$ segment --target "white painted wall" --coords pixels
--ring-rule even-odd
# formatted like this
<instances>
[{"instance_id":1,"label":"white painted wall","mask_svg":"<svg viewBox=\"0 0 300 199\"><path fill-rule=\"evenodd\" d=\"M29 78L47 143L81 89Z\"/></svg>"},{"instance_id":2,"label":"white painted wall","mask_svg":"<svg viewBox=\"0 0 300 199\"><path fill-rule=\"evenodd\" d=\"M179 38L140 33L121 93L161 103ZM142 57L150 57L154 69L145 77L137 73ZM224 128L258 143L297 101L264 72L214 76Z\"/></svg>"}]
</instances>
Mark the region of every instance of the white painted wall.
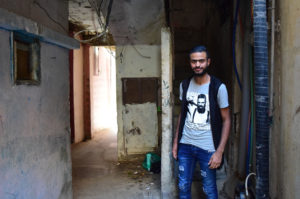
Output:
<instances>
[{"instance_id":1,"label":"white painted wall","mask_svg":"<svg viewBox=\"0 0 300 199\"><path fill-rule=\"evenodd\" d=\"M125 46L117 46L116 50L117 84L117 100L118 134L118 156L121 160L123 158L128 154L132 154L143 153L154 150L154 148L158 146L158 133L157 110L156 103L149 103L123 106L122 99L122 85L121 78L126 77L160 77L160 45L137 45L133 46L127 45ZM137 127L140 129L141 133L136 133L133 135L131 130Z\"/></svg>"},{"instance_id":2,"label":"white painted wall","mask_svg":"<svg viewBox=\"0 0 300 199\"><path fill-rule=\"evenodd\" d=\"M41 43L41 84L38 86L13 85L11 79L11 66L9 36L11 34L7 31L0 30L0 61L1 65L0 70L0 83L1 87L0 98L0 199L18 198L71 199L72 195L70 147L69 93L69 72L68 55L69 51L53 45Z\"/></svg>"}]
</instances>

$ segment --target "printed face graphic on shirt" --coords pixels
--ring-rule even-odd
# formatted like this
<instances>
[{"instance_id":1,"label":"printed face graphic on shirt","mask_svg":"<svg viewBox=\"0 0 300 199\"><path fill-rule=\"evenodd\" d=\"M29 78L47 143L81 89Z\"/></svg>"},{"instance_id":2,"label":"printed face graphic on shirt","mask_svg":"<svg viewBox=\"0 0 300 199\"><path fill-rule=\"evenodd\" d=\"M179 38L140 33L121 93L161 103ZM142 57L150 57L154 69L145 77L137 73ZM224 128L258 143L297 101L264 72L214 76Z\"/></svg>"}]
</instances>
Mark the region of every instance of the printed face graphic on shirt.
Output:
<instances>
[{"instance_id":1,"label":"printed face graphic on shirt","mask_svg":"<svg viewBox=\"0 0 300 199\"><path fill-rule=\"evenodd\" d=\"M204 94L200 94L199 96L198 94L197 105L197 109L198 113L202 113L201 114L205 112L206 100L206 96Z\"/></svg>"},{"instance_id":2,"label":"printed face graphic on shirt","mask_svg":"<svg viewBox=\"0 0 300 199\"><path fill-rule=\"evenodd\" d=\"M194 92L188 92L187 94L188 112L186 120L186 124L189 128L197 130L201 130L205 131L210 130L210 114L209 107L208 94L201 94Z\"/></svg>"}]
</instances>

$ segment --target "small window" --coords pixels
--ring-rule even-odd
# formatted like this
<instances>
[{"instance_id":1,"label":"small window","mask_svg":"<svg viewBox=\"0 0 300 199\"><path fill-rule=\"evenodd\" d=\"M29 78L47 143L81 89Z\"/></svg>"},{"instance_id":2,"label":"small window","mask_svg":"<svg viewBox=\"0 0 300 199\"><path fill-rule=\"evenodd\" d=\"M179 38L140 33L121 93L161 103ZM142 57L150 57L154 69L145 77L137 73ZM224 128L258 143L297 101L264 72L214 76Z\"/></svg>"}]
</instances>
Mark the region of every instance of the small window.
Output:
<instances>
[{"instance_id":1,"label":"small window","mask_svg":"<svg viewBox=\"0 0 300 199\"><path fill-rule=\"evenodd\" d=\"M13 53L14 61L13 65L14 73L13 71L14 79L14 83L16 84L39 85L40 83L40 47L39 40L29 35L22 34L18 33L14 33L13 36Z\"/></svg>"}]
</instances>

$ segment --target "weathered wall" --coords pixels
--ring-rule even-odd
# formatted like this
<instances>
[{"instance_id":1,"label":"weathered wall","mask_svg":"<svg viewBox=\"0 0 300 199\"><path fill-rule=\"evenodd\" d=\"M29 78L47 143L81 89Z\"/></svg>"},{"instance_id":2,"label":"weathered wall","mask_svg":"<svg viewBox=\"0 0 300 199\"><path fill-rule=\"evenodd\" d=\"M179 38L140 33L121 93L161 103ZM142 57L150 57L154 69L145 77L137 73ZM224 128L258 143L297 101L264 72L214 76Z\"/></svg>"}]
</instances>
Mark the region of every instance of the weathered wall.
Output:
<instances>
[{"instance_id":1,"label":"weathered wall","mask_svg":"<svg viewBox=\"0 0 300 199\"><path fill-rule=\"evenodd\" d=\"M156 103L134 104L124 106L122 102L122 83L121 78L126 77L160 77L160 46L154 45L136 45L134 46L117 46L116 51L116 55L117 59L116 63L117 71L117 106L118 128L118 157L123 158L128 154L145 153L143 152L153 151L158 145L158 133L157 110ZM132 129L136 129L140 129L136 131L132 131Z\"/></svg>"},{"instance_id":2,"label":"weathered wall","mask_svg":"<svg viewBox=\"0 0 300 199\"><path fill-rule=\"evenodd\" d=\"M0 0L0 7L17 14L25 17L34 21L38 21L39 23L44 25L51 29L64 34L67 34L68 30L68 1L54 0L56 1L40 0Z\"/></svg>"},{"instance_id":3,"label":"weathered wall","mask_svg":"<svg viewBox=\"0 0 300 199\"><path fill-rule=\"evenodd\" d=\"M74 142L76 143L80 142L84 140L84 124L83 103L83 47L81 44L80 49L78 49L73 51L74 55L73 64L73 74L74 82L73 80L74 85L73 89L74 95L74 131L75 135Z\"/></svg>"},{"instance_id":4,"label":"weathered wall","mask_svg":"<svg viewBox=\"0 0 300 199\"><path fill-rule=\"evenodd\" d=\"M300 194L300 171L299 167L300 163L300 136L299 132L300 126L300 84L299 80L300 74L300 34L300 2L296 0L291 0L285 1L281 0L277 5L277 12L279 13L280 25L280 32L277 33L275 61L275 77L274 82L275 86L274 101L275 110L273 124L271 135L270 166L270 192L272 198L282 198L289 199L298 198Z\"/></svg>"},{"instance_id":5,"label":"weathered wall","mask_svg":"<svg viewBox=\"0 0 300 199\"><path fill-rule=\"evenodd\" d=\"M0 33L0 83L1 87L0 98L0 177L0 198L6 199L15 198L42 198L47 199L68 198L72 198L71 177L71 173L69 121L69 99L68 58L68 50L44 43L41 43L41 84L38 86L23 86L25 85L13 86L11 79L11 66L9 36L9 32L1 30Z\"/></svg>"},{"instance_id":6,"label":"weathered wall","mask_svg":"<svg viewBox=\"0 0 300 199\"><path fill-rule=\"evenodd\" d=\"M110 20L109 29L112 34L117 45L139 44L140 45L144 44L147 45L149 44L156 45L160 44L160 28L165 25L164 0L125 0L115 0L113 3Z\"/></svg>"},{"instance_id":7,"label":"weathered wall","mask_svg":"<svg viewBox=\"0 0 300 199\"><path fill-rule=\"evenodd\" d=\"M40 56L41 76L41 82L39 86L13 85L11 77L11 69L12 63L10 39L10 32L0 29L0 86L0 195L0 199L23 198L68 199L72 198L72 189L70 147L69 86L69 50L47 43L41 42ZM15 29L20 29L44 37L49 37L47 41L58 44L61 42L66 46L71 46L69 38L65 36L66 32L62 29L67 29L67 7L64 1L57 0L53 1L36 1L46 9L39 8L33 0L28 0L24 1L18 0L14 1L0 0L0 6L2 8L2 16L1 27ZM53 19L58 20L63 27L60 27L49 18L45 12L51 15ZM40 28L45 28L45 26L51 28L43 32ZM6 9L12 12L6 12Z\"/></svg>"}]
</instances>

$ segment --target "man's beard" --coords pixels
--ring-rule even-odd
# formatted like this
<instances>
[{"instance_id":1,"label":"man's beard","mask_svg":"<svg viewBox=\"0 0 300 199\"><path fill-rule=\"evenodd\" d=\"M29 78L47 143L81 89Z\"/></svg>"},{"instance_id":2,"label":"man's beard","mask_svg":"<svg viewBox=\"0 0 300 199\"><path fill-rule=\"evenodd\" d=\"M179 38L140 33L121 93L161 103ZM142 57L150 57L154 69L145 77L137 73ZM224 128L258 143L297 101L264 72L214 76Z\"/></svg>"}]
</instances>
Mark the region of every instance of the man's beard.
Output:
<instances>
[{"instance_id":1,"label":"man's beard","mask_svg":"<svg viewBox=\"0 0 300 199\"><path fill-rule=\"evenodd\" d=\"M194 76L200 77L204 76L207 72L208 71L208 67L206 67L206 69L205 67L201 73L195 73L197 72L193 71L194 72Z\"/></svg>"},{"instance_id":2,"label":"man's beard","mask_svg":"<svg viewBox=\"0 0 300 199\"><path fill-rule=\"evenodd\" d=\"M199 106L198 105L197 110L199 113L204 113L205 111L205 107L203 106Z\"/></svg>"}]
</instances>

